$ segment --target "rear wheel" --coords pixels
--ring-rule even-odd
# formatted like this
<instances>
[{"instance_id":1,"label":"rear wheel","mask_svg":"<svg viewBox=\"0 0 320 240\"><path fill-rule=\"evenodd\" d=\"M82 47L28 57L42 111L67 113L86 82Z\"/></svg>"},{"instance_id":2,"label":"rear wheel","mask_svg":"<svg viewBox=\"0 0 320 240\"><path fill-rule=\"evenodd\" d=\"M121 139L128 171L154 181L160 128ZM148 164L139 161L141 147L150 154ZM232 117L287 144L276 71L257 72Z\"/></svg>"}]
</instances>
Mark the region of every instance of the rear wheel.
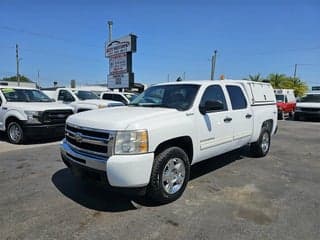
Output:
<instances>
[{"instance_id":1,"label":"rear wheel","mask_svg":"<svg viewBox=\"0 0 320 240\"><path fill-rule=\"evenodd\" d=\"M250 148L250 152L256 157L262 157L266 156L269 151L270 147L271 139L270 131L266 127L262 127L261 132L259 138L257 142L251 144Z\"/></svg>"},{"instance_id":2,"label":"rear wheel","mask_svg":"<svg viewBox=\"0 0 320 240\"><path fill-rule=\"evenodd\" d=\"M181 148L177 147L171 147L166 149L160 153L155 157L154 165L152 170L150 182L147 192L147 197L153 201L159 203L166 203L174 201L180 197L184 191L186 187L187 183L189 179L190 169L190 165L189 160L187 155Z\"/></svg>"},{"instance_id":3,"label":"rear wheel","mask_svg":"<svg viewBox=\"0 0 320 240\"><path fill-rule=\"evenodd\" d=\"M24 135L23 130L19 122L13 121L14 122L10 122L7 127L7 132L8 138L11 143L18 144L23 143L24 139Z\"/></svg>"},{"instance_id":4,"label":"rear wheel","mask_svg":"<svg viewBox=\"0 0 320 240\"><path fill-rule=\"evenodd\" d=\"M278 120L283 120L284 118L284 112L283 111L279 111L278 114Z\"/></svg>"}]
</instances>

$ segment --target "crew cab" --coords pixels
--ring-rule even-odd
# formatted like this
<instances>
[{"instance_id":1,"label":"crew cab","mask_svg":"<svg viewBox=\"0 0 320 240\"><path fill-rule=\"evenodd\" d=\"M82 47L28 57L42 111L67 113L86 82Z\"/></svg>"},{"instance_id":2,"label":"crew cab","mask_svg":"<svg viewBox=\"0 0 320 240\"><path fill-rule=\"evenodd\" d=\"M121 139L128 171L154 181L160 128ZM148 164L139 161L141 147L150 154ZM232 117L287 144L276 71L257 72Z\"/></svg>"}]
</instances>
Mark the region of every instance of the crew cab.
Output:
<instances>
[{"instance_id":1,"label":"crew cab","mask_svg":"<svg viewBox=\"0 0 320 240\"><path fill-rule=\"evenodd\" d=\"M124 104L120 102L107 100L102 100L94 93L92 91L79 89L69 88L57 88L59 89L51 90L44 90L43 92L49 96L56 101L61 103L68 104L73 107L76 113L90 110L102 108L119 106L123 106Z\"/></svg>"},{"instance_id":2,"label":"crew cab","mask_svg":"<svg viewBox=\"0 0 320 240\"><path fill-rule=\"evenodd\" d=\"M97 180L114 189L135 190L156 202L163 203L173 201L181 196L187 184L190 174L190 166L196 163L250 144L251 153L259 158L265 156L269 152L271 138L277 128L277 114L276 101L273 89L269 83L265 83L237 80L226 80L222 81L186 81L154 85L141 94L127 106L123 107L103 109L80 113L68 118L66 126L66 137L60 144L61 155L64 162L72 171L76 175Z\"/></svg>"},{"instance_id":3,"label":"crew cab","mask_svg":"<svg viewBox=\"0 0 320 240\"><path fill-rule=\"evenodd\" d=\"M294 120L300 120L305 119L316 118L320 119L320 91L316 91L308 93L297 102L296 110L294 116Z\"/></svg>"},{"instance_id":4,"label":"crew cab","mask_svg":"<svg viewBox=\"0 0 320 240\"><path fill-rule=\"evenodd\" d=\"M285 118L286 117L292 117L294 113L296 106L296 100L293 89L274 89L277 102L278 114L278 119L281 120Z\"/></svg>"},{"instance_id":5,"label":"crew cab","mask_svg":"<svg viewBox=\"0 0 320 240\"><path fill-rule=\"evenodd\" d=\"M101 93L100 97L101 99L117 101L121 102L126 105L130 104L130 102L134 100L138 95L134 93L125 92L121 92L109 91L107 92L105 92Z\"/></svg>"},{"instance_id":6,"label":"crew cab","mask_svg":"<svg viewBox=\"0 0 320 240\"><path fill-rule=\"evenodd\" d=\"M64 135L65 121L69 115L73 114L73 108L63 104L55 103L46 95L37 89L18 87L6 87L0 86L0 130L6 132L9 140L12 143L18 144L24 142L29 138L38 139L36 138L59 137L63 137Z\"/></svg>"}]
</instances>

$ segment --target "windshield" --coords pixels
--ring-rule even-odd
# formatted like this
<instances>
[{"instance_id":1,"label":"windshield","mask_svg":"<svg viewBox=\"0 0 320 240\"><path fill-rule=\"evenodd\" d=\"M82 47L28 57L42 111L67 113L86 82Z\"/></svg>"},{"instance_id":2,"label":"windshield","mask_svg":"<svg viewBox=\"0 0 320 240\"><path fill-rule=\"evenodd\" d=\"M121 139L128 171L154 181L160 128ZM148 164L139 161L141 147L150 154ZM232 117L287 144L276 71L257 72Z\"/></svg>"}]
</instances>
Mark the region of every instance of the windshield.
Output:
<instances>
[{"instance_id":1,"label":"windshield","mask_svg":"<svg viewBox=\"0 0 320 240\"><path fill-rule=\"evenodd\" d=\"M320 102L320 94L309 94L305 96L300 99L300 102Z\"/></svg>"},{"instance_id":2,"label":"windshield","mask_svg":"<svg viewBox=\"0 0 320 240\"><path fill-rule=\"evenodd\" d=\"M78 91L75 93L77 97L81 100L95 99L99 99L99 97L94 93L90 91L87 91L81 90L79 91Z\"/></svg>"},{"instance_id":3,"label":"windshield","mask_svg":"<svg viewBox=\"0 0 320 240\"><path fill-rule=\"evenodd\" d=\"M124 94L127 99L131 102L139 95L133 94Z\"/></svg>"},{"instance_id":4,"label":"windshield","mask_svg":"<svg viewBox=\"0 0 320 240\"><path fill-rule=\"evenodd\" d=\"M34 89L23 89L5 88L1 89L1 90L4 96L8 102L52 102L52 100L46 95L42 92L38 90Z\"/></svg>"},{"instance_id":5,"label":"windshield","mask_svg":"<svg viewBox=\"0 0 320 240\"><path fill-rule=\"evenodd\" d=\"M173 108L182 111L189 109L192 105L200 85L184 84L178 84L176 85L163 85L151 87L138 96L132 101L130 105L140 106L145 107L158 107Z\"/></svg>"},{"instance_id":6,"label":"windshield","mask_svg":"<svg viewBox=\"0 0 320 240\"><path fill-rule=\"evenodd\" d=\"M284 95L280 94L279 96L277 93L276 98L277 102L284 102Z\"/></svg>"}]
</instances>

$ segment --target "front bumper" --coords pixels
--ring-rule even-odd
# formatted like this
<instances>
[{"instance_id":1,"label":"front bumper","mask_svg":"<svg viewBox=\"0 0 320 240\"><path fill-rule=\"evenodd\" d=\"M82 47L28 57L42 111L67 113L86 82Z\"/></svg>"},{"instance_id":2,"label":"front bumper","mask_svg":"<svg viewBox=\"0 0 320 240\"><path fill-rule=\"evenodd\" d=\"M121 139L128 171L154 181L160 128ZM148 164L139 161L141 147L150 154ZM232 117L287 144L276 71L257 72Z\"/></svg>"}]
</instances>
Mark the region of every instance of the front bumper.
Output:
<instances>
[{"instance_id":1,"label":"front bumper","mask_svg":"<svg viewBox=\"0 0 320 240\"><path fill-rule=\"evenodd\" d=\"M25 135L33 139L46 138L54 138L63 137L65 133L64 132L65 128L65 124L64 123L60 124L45 125L39 124L29 124L25 122L24 122L22 126Z\"/></svg>"},{"instance_id":2,"label":"front bumper","mask_svg":"<svg viewBox=\"0 0 320 240\"><path fill-rule=\"evenodd\" d=\"M299 117L314 118L320 118L320 111L296 111L294 114Z\"/></svg>"},{"instance_id":3,"label":"front bumper","mask_svg":"<svg viewBox=\"0 0 320 240\"><path fill-rule=\"evenodd\" d=\"M69 168L80 167L80 171L90 172L94 172L98 171L100 176L106 176L101 178L100 178L104 184L111 187L124 188L138 188L148 186L153 164L154 154L152 153L133 155L114 155L107 158L98 157L80 152L70 146L64 138L60 145L61 155L63 160Z\"/></svg>"}]
</instances>

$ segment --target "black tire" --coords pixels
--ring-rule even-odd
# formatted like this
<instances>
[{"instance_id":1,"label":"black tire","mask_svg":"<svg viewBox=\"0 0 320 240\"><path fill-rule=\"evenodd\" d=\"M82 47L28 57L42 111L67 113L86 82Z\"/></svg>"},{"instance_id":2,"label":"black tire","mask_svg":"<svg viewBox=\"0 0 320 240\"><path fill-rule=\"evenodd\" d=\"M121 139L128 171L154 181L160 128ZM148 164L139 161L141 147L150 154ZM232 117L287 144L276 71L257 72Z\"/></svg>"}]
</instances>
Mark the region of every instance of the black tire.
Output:
<instances>
[{"instance_id":1,"label":"black tire","mask_svg":"<svg viewBox=\"0 0 320 240\"><path fill-rule=\"evenodd\" d=\"M20 144L24 142L25 138L24 134L23 129L18 121L13 121L9 123L7 127L7 134L9 141L10 142L14 144Z\"/></svg>"},{"instance_id":2,"label":"black tire","mask_svg":"<svg viewBox=\"0 0 320 240\"><path fill-rule=\"evenodd\" d=\"M283 111L279 111L281 112L278 112L278 120L283 120L284 119L284 115Z\"/></svg>"},{"instance_id":3,"label":"black tire","mask_svg":"<svg viewBox=\"0 0 320 240\"><path fill-rule=\"evenodd\" d=\"M147 198L153 202L162 204L167 203L174 201L180 197L183 193L186 187L187 183L189 179L190 171L190 164L189 159L186 153L181 148L177 147L170 147L158 154L155 158L151 175L150 180L147 191ZM170 160L170 164L175 161L179 163L183 164L185 172L184 177L182 183L175 185L177 190L176 192L169 193L167 188L163 185L167 182L163 179L164 171L169 175L172 177L169 173L168 165Z\"/></svg>"},{"instance_id":4,"label":"black tire","mask_svg":"<svg viewBox=\"0 0 320 240\"><path fill-rule=\"evenodd\" d=\"M295 113L294 115L294 119L295 121L299 121L300 119L300 115L299 115Z\"/></svg>"},{"instance_id":5,"label":"black tire","mask_svg":"<svg viewBox=\"0 0 320 240\"><path fill-rule=\"evenodd\" d=\"M257 142L251 144L250 149L251 154L255 157L263 157L267 155L269 151L270 148L271 138L270 132L267 127L262 127L261 132L259 138ZM266 142L267 140L267 144ZM267 145L264 145L265 144Z\"/></svg>"}]
</instances>

